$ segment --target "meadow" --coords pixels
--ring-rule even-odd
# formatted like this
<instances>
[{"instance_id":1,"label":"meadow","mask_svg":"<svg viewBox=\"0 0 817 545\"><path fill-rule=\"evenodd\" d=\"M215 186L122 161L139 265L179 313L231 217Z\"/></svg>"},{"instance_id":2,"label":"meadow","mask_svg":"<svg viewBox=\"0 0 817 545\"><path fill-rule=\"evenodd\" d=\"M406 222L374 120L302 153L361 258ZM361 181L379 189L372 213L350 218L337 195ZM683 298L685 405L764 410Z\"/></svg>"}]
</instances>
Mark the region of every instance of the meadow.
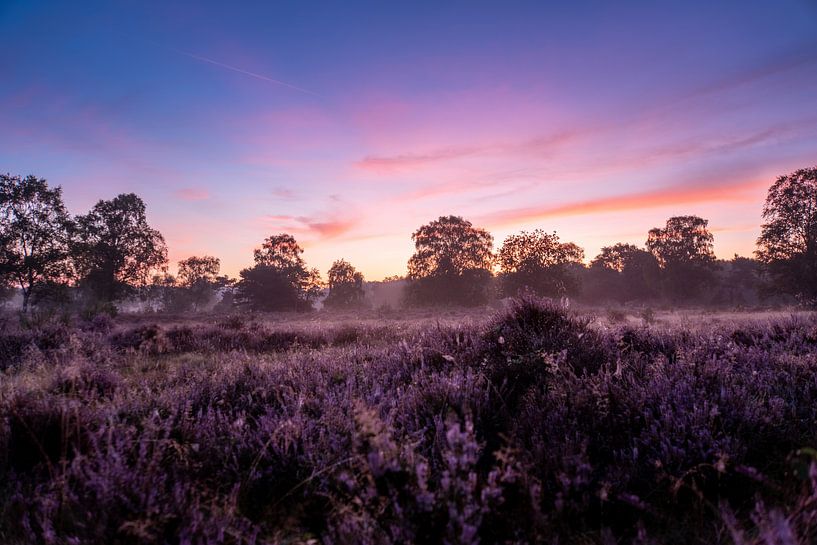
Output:
<instances>
[{"instance_id":1,"label":"meadow","mask_svg":"<svg viewBox=\"0 0 817 545\"><path fill-rule=\"evenodd\" d=\"M9 544L160 543L208 544L353 543L807 544L817 541L817 317L809 313L671 312L565 309L535 298L521 298L501 308L442 311L222 315L161 317L149 315L35 320L4 316L0 336L0 542Z\"/></svg>"}]
</instances>

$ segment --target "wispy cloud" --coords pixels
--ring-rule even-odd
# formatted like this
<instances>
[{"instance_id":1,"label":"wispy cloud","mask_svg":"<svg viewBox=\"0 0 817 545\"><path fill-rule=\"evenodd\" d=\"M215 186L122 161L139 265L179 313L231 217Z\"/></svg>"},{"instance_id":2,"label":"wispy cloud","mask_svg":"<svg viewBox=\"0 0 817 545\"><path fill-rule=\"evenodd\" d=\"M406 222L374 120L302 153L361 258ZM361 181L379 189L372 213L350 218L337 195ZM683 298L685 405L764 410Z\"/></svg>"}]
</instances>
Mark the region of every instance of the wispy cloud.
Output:
<instances>
[{"instance_id":1,"label":"wispy cloud","mask_svg":"<svg viewBox=\"0 0 817 545\"><path fill-rule=\"evenodd\" d=\"M210 199L210 194L207 189L201 188L190 187L180 189L175 192L175 196L180 199L186 201L201 201Z\"/></svg>"},{"instance_id":2,"label":"wispy cloud","mask_svg":"<svg viewBox=\"0 0 817 545\"><path fill-rule=\"evenodd\" d=\"M213 59L175 48L171 48L174 52L191 58L200 61L263 81L286 87L303 93L318 97L317 93L281 80L276 79L254 72L224 63L217 61Z\"/></svg>"},{"instance_id":3,"label":"wispy cloud","mask_svg":"<svg viewBox=\"0 0 817 545\"><path fill-rule=\"evenodd\" d=\"M333 239L345 234L350 231L357 225L357 221L349 218L320 218L305 216L283 215L268 215L262 217L261 220L267 229L289 232L296 234L303 234L312 235L322 240Z\"/></svg>"},{"instance_id":4,"label":"wispy cloud","mask_svg":"<svg viewBox=\"0 0 817 545\"><path fill-rule=\"evenodd\" d=\"M291 200L295 199L297 195L293 190L285 188L279 187L271 190L271 193L275 198L283 200Z\"/></svg>"},{"instance_id":5,"label":"wispy cloud","mask_svg":"<svg viewBox=\"0 0 817 545\"><path fill-rule=\"evenodd\" d=\"M756 199L755 190L768 184L768 180L763 179L720 185L705 184L683 185L649 191L610 196L552 206L530 206L503 210L483 215L479 221L490 226L503 226L562 216L572 216L599 213L615 212L680 205L686 205L713 202L750 202Z\"/></svg>"},{"instance_id":6,"label":"wispy cloud","mask_svg":"<svg viewBox=\"0 0 817 545\"><path fill-rule=\"evenodd\" d=\"M357 167L370 170L383 171L390 171L416 168L435 163L479 155L531 155L542 156L550 154L556 151L558 147L578 137L578 131L565 131L556 134L540 136L520 141L485 145L472 145L444 147L421 153L412 152L392 155L370 155L355 163Z\"/></svg>"},{"instance_id":7,"label":"wispy cloud","mask_svg":"<svg viewBox=\"0 0 817 545\"><path fill-rule=\"evenodd\" d=\"M438 162L469 156L487 149L483 147L453 147L440 149L430 151L426 153L409 153L387 156L368 156L357 162L355 165L361 168L375 170L396 170L416 167Z\"/></svg>"},{"instance_id":8,"label":"wispy cloud","mask_svg":"<svg viewBox=\"0 0 817 545\"><path fill-rule=\"evenodd\" d=\"M703 96L723 92L767 78L793 70L817 63L817 42L811 42L754 66L734 73L693 90L680 99L693 99Z\"/></svg>"},{"instance_id":9,"label":"wispy cloud","mask_svg":"<svg viewBox=\"0 0 817 545\"><path fill-rule=\"evenodd\" d=\"M311 230L317 233L323 238L336 238L350 231L356 224L355 220L346 219L338 220L316 221L310 218L297 218L302 222Z\"/></svg>"}]
</instances>

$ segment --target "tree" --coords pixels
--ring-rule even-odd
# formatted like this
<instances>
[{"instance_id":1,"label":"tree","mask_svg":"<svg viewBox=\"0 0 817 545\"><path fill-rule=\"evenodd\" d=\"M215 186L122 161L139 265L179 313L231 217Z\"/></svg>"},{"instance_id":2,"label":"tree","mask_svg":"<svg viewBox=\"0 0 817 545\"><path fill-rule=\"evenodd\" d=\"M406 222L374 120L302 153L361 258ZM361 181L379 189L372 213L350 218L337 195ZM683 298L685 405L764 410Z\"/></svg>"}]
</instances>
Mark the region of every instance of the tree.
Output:
<instances>
[{"instance_id":1,"label":"tree","mask_svg":"<svg viewBox=\"0 0 817 545\"><path fill-rule=\"evenodd\" d=\"M708 229L708 221L696 216L678 216L668 219L664 228L654 228L649 231L646 246L656 259L661 267L667 292L672 299L677 300L682 297L694 297L701 293L703 289L713 278L713 265L715 261L713 250L713 236Z\"/></svg>"},{"instance_id":2,"label":"tree","mask_svg":"<svg viewBox=\"0 0 817 545\"><path fill-rule=\"evenodd\" d=\"M411 235L416 249L408 263L407 300L414 304L442 304L449 303L473 305L487 301L491 278L493 237L485 230L473 226L469 221L457 216L444 216L421 227Z\"/></svg>"},{"instance_id":3,"label":"tree","mask_svg":"<svg viewBox=\"0 0 817 545\"><path fill-rule=\"evenodd\" d=\"M210 256L193 256L178 263L178 272L176 283L181 292L176 303L177 308L188 308L192 306L194 310L199 310L200 306L209 303L214 297L217 289L224 286L228 283L228 279L218 274L220 270L220 259Z\"/></svg>"},{"instance_id":4,"label":"tree","mask_svg":"<svg viewBox=\"0 0 817 545\"><path fill-rule=\"evenodd\" d=\"M660 266L654 255L647 251L631 244L618 243L611 246L603 247L598 255L591 262L590 268L593 273L594 280L600 284L599 291L611 295L620 302L636 299L647 299L657 295L660 279Z\"/></svg>"},{"instance_id":5,"label":"tree","mask_svg":"<svg viewBox=\"0 0 817 545\"><path fill-rule=\"evenodd\" d=\"M159 273L153 274L150 281L140 290L140 294L153 310L158 310L157 305L162 311L180 312L188 309L191 304L189 299L183 289L178 286L176 277L164 270Z\"/></svg>"},{"instance_id":6,"label":"tree","mask_svg":"<svg viewBox=\"0 0 817 545\"><path fill-rule=\"evenodd\" d=\"M714 302L721 305L741 306L757 304L763 296L767 295L768 290L763 277L762 263L755 259L743 257L735 254L732 260L719 261L719 266L716 297Z\"/></svg>"},{"instance_id":7,"label":"tree","mask_svg":"<svg viewBox=\"0 0 817 545\"><path fill-rule=\"evenodd\" d=\"M122 194L111 200L100 200L87 215L77 217L75 221L76 229L72 252L76 269L80 273L81 283L101 300L110 302L126 294L135 286L143 286L149 281L152 272L167 264L167 249L161 233L148 225L145 204L136 194Z\"/></svg>"},{"instance_id":8,"label":"tree","mask_svg":"<svg viewBox=\"0 0 817 545\"><path fill-rule=\"evenodd\" d=\"M45 180L32 176L23 177L0 174L0 278L4 278L0 284L13 283L20 286L23 298L23 312L28 311L32 296L41 291L43 295L58 283L64 283L70 274L69 249L69 238L70 218L64 206L60 187L50 188Z\"/></svg>"},{"instance_id":9,"label":"tree","mask_svg":"<svg viewBox=\"0 0 817 545\"><path fill-rule=\"evenodd\" d=\"M215 283L220 269L220 259L210 256L193 256L184 260L178 262L178 273L177 277L180 285L187 287L191 287L201 283L210 284Z\"/></svg>"},{"instance_id":10,"label":"tree","mask_svg":"<svg viewBox=\"0 0 817 545\"><path fill-rule=\"evenodd\" d=\"M336 308L347 308L360 307L363 303L365 295L363 288L364 276L349 263L342 259L334 262L328 272L328 282L329 292L324 302L327 307Z\"/></svg>"},{"instance_id":11,"label":"tree","mask_svg":"<svg viewBox=\"0 0 817 545\"><path fill-rule=\"evenodd\" d=\"M780 176L769 189L763 211L764 222L758 242L757 258L765 264L774 280L778 291L791 294L810 304L817 302L817 166L798 170L788 175Z\"/></svg>"},{"instance_id":12,"label":"tree","mask_svg":"<svg viewBox=\"0 0 817 545\"><path fill-rule=\"evenodd\" d=\"M320 293L320 273L315 269L307 269L301 255L304 251L290 234L279 234L267 238L260 249L254 251L255 266L241 271L237 294L239 302L257 310L305 310L311 308L312 302Z\"/></svg>"},{"instance_id":13,"label":"tree","mask_svg":"<svg viewBox=\"0 0 817 545\"><path fill-rule=\"evenodd\" d=\"M503 243L498 256L504 294L511 296L515 295L522 289L529 289L541 296L556 296L576 293L579 288L579 279L574 273L574 265L581 264L584 254L583 250L574 243L561 243L556 233L549 233L539 229L531 231L508 236Z\"/></svg>"}]
</instances>

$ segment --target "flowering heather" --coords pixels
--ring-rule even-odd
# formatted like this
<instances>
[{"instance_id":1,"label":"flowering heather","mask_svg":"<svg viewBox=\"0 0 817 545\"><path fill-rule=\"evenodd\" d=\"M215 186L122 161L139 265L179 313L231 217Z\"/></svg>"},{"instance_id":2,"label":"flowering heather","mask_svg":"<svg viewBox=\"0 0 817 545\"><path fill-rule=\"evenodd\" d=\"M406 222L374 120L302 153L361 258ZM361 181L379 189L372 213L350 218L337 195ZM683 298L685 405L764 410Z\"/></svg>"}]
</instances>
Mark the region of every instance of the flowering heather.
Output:
<instances>
[{"instance_id":1,"label":"flowering heather","mask_svg":"<svg viewBox=\"0 0 817 545\"><path fill-rule=\"evenodd\" d=\"M70 544L476 543L805 544L817 541L817 317L801 316L754 322L734 320L696 327L617 324L609 328L534 299L522 299L489 320L302 322L283 325L245 319L185 323L113 322L101 318L75 325L47 324L21 329L6 323L0 344L0 543Z\"/></svg>"}]
</instances>

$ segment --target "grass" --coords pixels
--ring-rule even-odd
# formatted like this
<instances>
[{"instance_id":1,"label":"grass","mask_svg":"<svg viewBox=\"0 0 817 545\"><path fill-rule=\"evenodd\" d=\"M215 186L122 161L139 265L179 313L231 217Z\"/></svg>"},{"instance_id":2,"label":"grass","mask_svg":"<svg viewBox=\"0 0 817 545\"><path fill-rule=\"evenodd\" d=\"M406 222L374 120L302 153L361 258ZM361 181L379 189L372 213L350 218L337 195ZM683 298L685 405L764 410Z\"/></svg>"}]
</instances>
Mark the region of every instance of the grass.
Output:
<instances>
[{"instance_id":1,"label":"grass","mask_svg":"<svg viewBox=\"0 0 817 545\"><path fill-rule=\"evenodd\" d=\"M811 315L680 314L656 311L646 321L640 312L568 312L528 298L501 310L410 314L190 317L133 316L20 329L11 320L0 338L0 542L7 543L715 543L813 543L817 535L817 319Z\"/></svg>"}]
</instances>

